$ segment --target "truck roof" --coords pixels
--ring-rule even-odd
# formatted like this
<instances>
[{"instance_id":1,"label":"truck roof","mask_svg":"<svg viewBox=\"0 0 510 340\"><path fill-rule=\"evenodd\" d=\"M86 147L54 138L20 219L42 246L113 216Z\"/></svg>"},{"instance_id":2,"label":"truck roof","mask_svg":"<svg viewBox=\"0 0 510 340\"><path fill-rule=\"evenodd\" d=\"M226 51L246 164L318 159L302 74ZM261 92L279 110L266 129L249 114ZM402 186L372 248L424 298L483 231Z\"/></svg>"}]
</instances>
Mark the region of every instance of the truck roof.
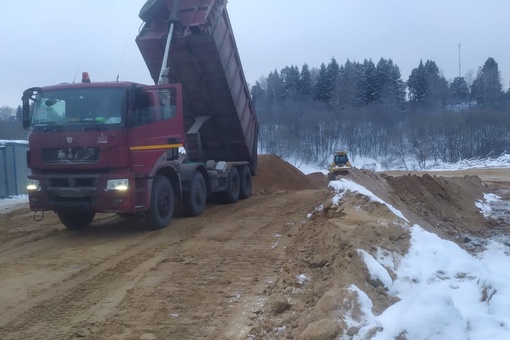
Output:
<instances>
[{"instance_id":1,"label":"truck roof","mask_svg":"<svg viewBox=\"0 0 510 340\"><path fill-rule=\"evenodd\" d=\"M142 86L144 85L136 83L123 81L121 82L100 82L80 83L82 82L76 83L64 83L46 86L41 87L44 90L53 90L73 88L96 88L100 87L113 88L117 87L122 88L130 87L134 85L138 85Z\"/></svg>"}]
</instances>

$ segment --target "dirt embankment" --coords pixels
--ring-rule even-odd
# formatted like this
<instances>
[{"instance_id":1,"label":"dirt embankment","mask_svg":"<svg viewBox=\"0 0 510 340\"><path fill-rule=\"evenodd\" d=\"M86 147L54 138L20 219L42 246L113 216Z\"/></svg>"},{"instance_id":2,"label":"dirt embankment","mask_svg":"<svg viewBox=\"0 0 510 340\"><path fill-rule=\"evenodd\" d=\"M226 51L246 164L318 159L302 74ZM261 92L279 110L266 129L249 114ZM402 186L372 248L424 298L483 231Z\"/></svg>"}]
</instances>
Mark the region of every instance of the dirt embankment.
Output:
<instances>
[{"instance_id":1,"label":"dirt embankment","mask_svg":"<svg viewBox=\"0 0 510 340\"><path fill-rule=\"evenodd\" d=\"M327 189L327 180L323 174L305 175L276 156L264 155L259 158L259 171L254 180L254 196L233 205L211 205L201 216L194 218L176 218L167 229L146 233L139 222L114 216L105 216L96 220L87 231L76 233L67 232L50 213L42 223L35 223L27 207L0 216L0 339L38 338L129 339L323 339L343 334L354 335L358 330L348 328L342 320L347 316L353 319L361 317L355 293L347 288L356 285L372 299L374 312L379 313L395 302L381 282L371 278L360 256L360 250L377 257L378 252L404 254L409 246L408 226L416 223L462 245L471 240L466 235L484 235L493 232L499 221L486 221L474 205L489 190L509 190L508 183L487 185L475 176L449 178L424 175L408 175L395 177L354 169L345 177L360 184L403 213L409 222L399 218L385 206L357 193L346 193L337 207L330 204L334 193Z\"/></svg>"}]
</instances>

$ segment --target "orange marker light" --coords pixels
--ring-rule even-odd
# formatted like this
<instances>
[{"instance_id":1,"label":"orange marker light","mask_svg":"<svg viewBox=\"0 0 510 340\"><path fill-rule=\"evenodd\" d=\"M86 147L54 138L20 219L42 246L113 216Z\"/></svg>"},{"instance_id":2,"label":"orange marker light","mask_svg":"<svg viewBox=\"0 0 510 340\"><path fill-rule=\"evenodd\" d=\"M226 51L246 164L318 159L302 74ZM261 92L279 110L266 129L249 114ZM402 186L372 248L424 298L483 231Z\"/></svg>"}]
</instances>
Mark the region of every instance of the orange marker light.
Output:
<instances>
[{"instance_id":1,"label":"orange marker light","mask_svg":"<svg viewBox=\"0 0 510 340\"><path fill-rule=\"evenodd\" d=\"M88 72L82 72L82 83L89 83L91 82Z\"/></svg>"}]
</instances>

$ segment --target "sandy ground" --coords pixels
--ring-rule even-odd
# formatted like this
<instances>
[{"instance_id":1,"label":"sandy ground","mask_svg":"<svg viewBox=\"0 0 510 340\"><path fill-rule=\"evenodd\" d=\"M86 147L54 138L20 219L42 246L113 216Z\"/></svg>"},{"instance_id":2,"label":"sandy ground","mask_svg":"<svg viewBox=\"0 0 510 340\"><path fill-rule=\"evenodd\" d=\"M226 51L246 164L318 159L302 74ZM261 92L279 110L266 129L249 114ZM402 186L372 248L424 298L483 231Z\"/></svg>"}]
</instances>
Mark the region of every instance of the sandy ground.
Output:
<instances>
[{"instance_id":1,"label":"sandy ground","mask_svg":"<svg viewBox=\"0 0 510 340\"><path fill-rule=\"evenodd\" d=\"M371 279L356 251L361 248L373 254L376 246L403 254L409 248L409 233L405 223L384 206L358 194L346 194L339 207L331 205L332 192L328 190L325 176L317 173L306 176L276 156L260 156L258 174L254 179L254 196L233 205L208 205L203 215L193 218L176 217L170 226L160 231L145 231L140 221L109 215L98 217L87 231L70 232L61 226L53 213L47 213L43 221L35 222L27 206L0 215L0 339L276 339L327 339L340 334L356 334L357 329L348 329L340 320L347 314L356 319L356 299L345 289L352 284L363 287L374 302L374 312L379 313L395 302L380 283ZM503 220L485 220L473 203L488 192L496 192L506 200L510 199L509 169L483 170L442 174L376 173L354 169L346 177L359 183L401 211L411 224L416 223L468 249L475 248L467 235L485 236L506 231L507 222Z\"/></svg>"}]
</instances>

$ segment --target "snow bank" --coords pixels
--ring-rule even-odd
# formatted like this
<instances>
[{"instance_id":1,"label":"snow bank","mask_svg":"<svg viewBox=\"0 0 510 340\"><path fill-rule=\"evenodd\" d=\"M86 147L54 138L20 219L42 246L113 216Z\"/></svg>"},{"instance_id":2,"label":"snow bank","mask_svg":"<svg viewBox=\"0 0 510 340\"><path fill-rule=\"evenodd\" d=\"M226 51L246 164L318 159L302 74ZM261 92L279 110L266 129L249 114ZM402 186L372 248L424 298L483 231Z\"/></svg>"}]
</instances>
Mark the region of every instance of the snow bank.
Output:
<instances>
[{"instance_id":1,"label":"snow bank","mask_svg":"<svg viewBox=\"0 0 510 340\"><path fill-rule=\"evenodd\" d=\"M329 182L329 186L336 190L339 193L333 197L332 202L334 205L338 205L339 201L343 196L345 192L349 191L353 192L357 192L368 197L373 201L378 202L387 206L389 210L393 212L397 216L408 222L410 221L398 210L390 204L384 201L363 186L356 183L352 181L342 178L342 179Z\"/></svg>"},{"instance_id":2,"label":"snow bank","mask_svg":"<svg viewBox=\"0 0 510 340\"><path fill-rule=\"evenodd\" d=\"M0 214L8 212L13 210L17 208L24 203L28 203L28 196L26 195L20 195L16 196L12 196L7 198L0 199Z\"/></svg>"},{"instance_id":3,"label":"snow bank","mask_svg":"<svg viewBox=\"0 0 510 340\"><path fill-rule=\"evenodd\" d=\"M374 321L365 325L360 331L360 336L373 327L382 327L373 339L392 339L404 333L408 339L510 339L510 266L508 266L508 246L497 240L491 240L486 251L477 256L471 255L452 242L441 239L436 235L423 230L420 226L414 225L411 229L411 246L407 255L403 257L394 271L390 268L384 270L392 270L397 278L390 285L388 292L401 299L378 316L372 315ZM386 278L381 263L392 263L391 260L368 257L364 255L363 258L371 275ZM381 266L374 264L375 259ZM366 301L359 302L366 305Z\"/></svg>"}]
</instances>

